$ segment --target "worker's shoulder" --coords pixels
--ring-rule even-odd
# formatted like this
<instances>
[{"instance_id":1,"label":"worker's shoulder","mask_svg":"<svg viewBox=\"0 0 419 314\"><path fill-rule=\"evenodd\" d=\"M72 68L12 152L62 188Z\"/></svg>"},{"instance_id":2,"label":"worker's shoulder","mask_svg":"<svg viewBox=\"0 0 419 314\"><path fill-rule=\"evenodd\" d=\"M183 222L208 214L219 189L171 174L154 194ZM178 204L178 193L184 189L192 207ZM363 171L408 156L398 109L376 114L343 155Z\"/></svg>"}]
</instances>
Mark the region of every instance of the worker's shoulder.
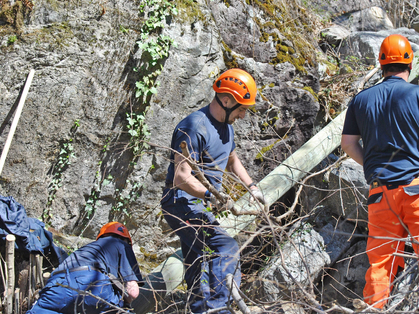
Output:
<instances>
[{"instance_id":1,"label":"worker's shoulder","mask_svg":"<svg viewBox=\"0 0 419 314\"><path fill-rule=\"evenodd\" d=\"M205 112L201 109L193 112L179 122L177 128L186 129L184 128L191 129L195 129L200 128L205 125L208 118Z\"/></svg>"}]
</instances>

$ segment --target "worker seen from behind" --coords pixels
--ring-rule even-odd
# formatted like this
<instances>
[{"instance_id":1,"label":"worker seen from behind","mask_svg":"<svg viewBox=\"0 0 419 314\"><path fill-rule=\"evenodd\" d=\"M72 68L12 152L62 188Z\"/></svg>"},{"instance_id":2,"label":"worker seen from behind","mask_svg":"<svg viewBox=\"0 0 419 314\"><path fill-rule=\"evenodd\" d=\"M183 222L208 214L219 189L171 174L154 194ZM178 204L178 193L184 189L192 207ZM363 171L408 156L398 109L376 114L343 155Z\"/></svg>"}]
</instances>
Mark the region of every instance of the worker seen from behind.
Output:
<instances>
[{"instance_id":1,"label":"worker seen from behind","mask_svg":"<svg viewBox=\"0 0 419 314\"><path fill-rule=\"evenodd\" d=\"M235 151L234 132L232 125L236 120L244 118L248 109L255 104L257 89L255 81L249 73L240 69L230 69L221 74L215 81L213 88L216 94L210 104L184 118L176 127L172 136L171 147L173 149L166 179L166 185L161 202L165 219L180 238L186 271L185 280L190 291L189 308L194 313L202 313L212 309L222 309L217 313L230 313L226 306L230 298L225 282L226 274L233 274L236 282L240 286L241 275L239 261L239 248L237 243L219 224L210 208L217 210L231 209L234 202L230 199L223 205L197 178L190 164L186 162L180 147L182 141L186 141L192 159L199 167L207 179L217 190L221 191L224 170L235 174L250 190L253 196L263 204L265 201L263 195L246 171Z\"/></svg>"},{"instance_id":2,"label":"worker seen from behind","mask_svg":"<svg viewBox=\"0 0 419 314\"><path fill-rule=\"evenodd\" d=\"M132 247L132 239L125 225L118 222L111 222L104 225L97 236L97 240L88 244L77 250L64 260L54 272L40 293L40 297L31 309L27 313L31 314L40 313L66 313L70 314L79 313L116 313L117 308L127 306L139 295L139 284L142 284L142 278Z\"/></svg>"},{"instance_id":3,"label":"worker seen from behind","mask_svg":"<svg viewBox=\"0 0 419 314\"><path fill-rule=\"evenodd\" d=\"M410 44L404 36L394 34L385 38L381 45L379 59L384 78L382 82L357 94L348 106L341 142L342 149L357 162L363 166L365 178L370 186L368 202L368 222L369 234L366 251L369 259L370 266L366 274L366 284L364 290L364 301L378 309L383 308L388 300L394 279L399 269L404 268L404 258L392 255L397 252L403 252L408 235L412 236L413 249L418 255L419 214L419 86L408 83L414 55ZM359 144L361 138L363 145Z\"/></svg>"}]
</instances>

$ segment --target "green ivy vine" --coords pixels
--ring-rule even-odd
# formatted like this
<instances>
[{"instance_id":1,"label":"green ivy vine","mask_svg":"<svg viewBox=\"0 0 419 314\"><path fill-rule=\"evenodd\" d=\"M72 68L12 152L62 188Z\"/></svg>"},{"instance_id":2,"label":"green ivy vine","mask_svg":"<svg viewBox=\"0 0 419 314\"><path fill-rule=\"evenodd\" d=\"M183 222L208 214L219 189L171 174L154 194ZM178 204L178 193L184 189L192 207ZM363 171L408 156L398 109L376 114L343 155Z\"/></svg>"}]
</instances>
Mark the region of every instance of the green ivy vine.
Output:
<instances>
[{"instance_id":1,"label":"green ivy vine","mask_svg":"<svg viewBox=\"0 0 419 314\"><path fill-rule=\"evenodd\" d=\"M74 123L70 131L71 137L60 145L60 148L57 160L52 170L52 179L48 187L48 197L46 205L42 215L42 218L45 223L50 223L52 216L51 207L56 195L58 189L62 186L63 174L68 167L71 163L71 159L75 157L73 145L73 138L77 130L80 125L78 118Z\"/></svg>"}]
</instances>

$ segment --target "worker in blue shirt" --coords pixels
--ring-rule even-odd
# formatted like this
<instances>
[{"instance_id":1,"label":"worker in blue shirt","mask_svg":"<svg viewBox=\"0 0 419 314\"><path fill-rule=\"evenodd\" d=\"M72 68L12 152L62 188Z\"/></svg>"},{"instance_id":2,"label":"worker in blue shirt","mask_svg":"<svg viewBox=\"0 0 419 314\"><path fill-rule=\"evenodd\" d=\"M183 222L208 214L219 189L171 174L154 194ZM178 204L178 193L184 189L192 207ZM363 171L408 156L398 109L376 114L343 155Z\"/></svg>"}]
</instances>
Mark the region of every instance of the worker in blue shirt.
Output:
<instances>
[{"instance_id":1,"label":"worker in blue shirt","mask_svg":"<svg viewBox=\"0 0 419 314\"><path fill-rule=\"evenodd\" d=\"M348 107L341 142L342 149L357 162L363 166L365 177L370 187L368 202L368 230L367 253L370 265L365 277L366 283L363 294L365 302L381 310L388 301L395 277L400 269L404 268L404 258L394 253L403 253L406 241L409 235L414 251L419 254L419 110L419 86L408 83L414 55L409 41L403 35L393 34L383 39L378 58L383 72L384 80L380 83L361 92L355 96Z\"/></svg>"},{"instance_id":2,"label":"worker in blue shirt","mask_svg":"<svg viewBox=\"0 0 419 314\"><path fill-rule=\"evenodd\" d=\"M117 313L116 309L130 304L139 294L139 286L142 282L142 277L132 247L132 241L128 229L120 222L111 222L104 225L97 236L97 240L86 245L74 252L60 264L58 268L52 273L50 278L40 293L40 297L27 314L46 313L66 313L70 314L79 313Z\"/></svg>"},{"instance_id":3,"label":"worker in blue shirt","mask_svg":"<svg viewBox=\"0 0 419 314\"><path fill-rule=\"evenodd\" d=\"M233 205L232 199L223 204L196 178L196 174L183 155L180 146L183 141L187 144L191 159L196 163L207 180L220 192L224 171L233 172L261 203L265 203L264 196L250 177L238 157L235 150L233 123L237 120L245 117L247 109L254 105L257 91L256 83L250 74L240 69L230 69L221 74L215 81L213 88L216 94L210 104L184 118L176 127L172 137L171 149L172 148L171 160L166 178L166 185L161 202L165 219L180 238L185 266L185 280L191 295L188 303L192 313L202 313L214 309L221 309L218 313L231 313L226 307L230 299L230 293L225 282L226 274L233 274L236 282L240 286L241 274L239 260L240 256L237 242L222 228L209 208L220 210L223 205L225 209L231 209Z\"/></svg>"}]
</instances>

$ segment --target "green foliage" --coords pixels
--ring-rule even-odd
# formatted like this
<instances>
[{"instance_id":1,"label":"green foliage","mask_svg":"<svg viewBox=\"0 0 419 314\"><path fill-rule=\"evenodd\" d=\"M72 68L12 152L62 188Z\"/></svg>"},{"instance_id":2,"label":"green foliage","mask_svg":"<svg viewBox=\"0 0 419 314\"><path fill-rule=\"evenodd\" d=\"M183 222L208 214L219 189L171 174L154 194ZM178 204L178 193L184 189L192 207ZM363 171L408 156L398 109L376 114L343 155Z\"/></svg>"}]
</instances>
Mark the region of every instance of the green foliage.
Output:
<instances>
[{"instance_id":1,"label":"green foliage","mask_svg":"<svg viewBox=\"0 0 419 314\"><path fill-rule=\"evenodd\" d=\"M150 138L151 134L145 121L145 116L147 111L138 114L136 113L127 113L127 117L128 125L127 123L128 132L130 135L130 146L133 150L134 156L139 156L143 150L149 148L149 144L147 143Z\"/></svg>"},{"instance_id":2,"label":"green foliage","mask_svg":"<svg viewBox=\"0 0 419 314\"><path fill-rule=\"evenodd\" d=\"M54 166L52 172L52 179L48 187L48 197L46 206L43 213L42 218L45 223L49 223L52 217L51 208L54 199L57 191L62 186L63 174L68 167L71 163L71 159L75 157L73 143L73 139L71 138L61 144L56 164ZM80 125L77 119L71 129L71 135L74 136L77 129Z\"/></svg>"},{"instance_id":3,"label":"green foliage","mask_svg":"<svg viewBox=\"0 0 419 314\"><path fill-rule=\"evenodd\" d=\"M130 209L132 203L136 201L140 195L141 192L144 187L141 183L135 182L127 194L122 191L117 190L116 193L115 202L111 210L111 213L115 220L125 222L125 220L122 216L127 217L131 217L131 213Z\"/></svg>"},{"instance_id":4,"label":"green foliage","mask_svg":"<svg viewBox=\"0 0 419 314\"><path fill-rule=\"evenodd\" d=\"M119 27L120 32L125 33L123 34L128 33L129 29L127 29L122 25L120 25L120 29Z\"/></svg>"},{"instance_id":5,"label":"green foliage","mask_svg":"<svg viewBox=\"0 0 419 314\"><path fill-rule=\"evenodd\" d=\"M142 59L146 61L139 68L134 70L140 73L140 78L138 82L136 82L136 97L143 101L143 104L147 102L148 97L156 93L159 84L156 80L163 68L162 61L167 58L170 47L173 43L173 39L160 33L156 36L152 36L152 34L159 33L165 24L166 17L177 14L177 10L174 5L174 4L166 0L144 0L140 6L140 13L146 14L146 8L148 8L147 16L141 30L141 41L137 42L138 46L142 51Z\"/></svg>"},{"instance_id":6,"label":"green foliage","mask_svg":"<svg viewBox=\"0 0 419 314\"><path fill-rule=\"evenodd\" d=\"M14 44L17 40L17 36L16 35L12 35L10 36L9 37L7 43L9 45L10 45Z\"/></svg>"}]
</instances>

